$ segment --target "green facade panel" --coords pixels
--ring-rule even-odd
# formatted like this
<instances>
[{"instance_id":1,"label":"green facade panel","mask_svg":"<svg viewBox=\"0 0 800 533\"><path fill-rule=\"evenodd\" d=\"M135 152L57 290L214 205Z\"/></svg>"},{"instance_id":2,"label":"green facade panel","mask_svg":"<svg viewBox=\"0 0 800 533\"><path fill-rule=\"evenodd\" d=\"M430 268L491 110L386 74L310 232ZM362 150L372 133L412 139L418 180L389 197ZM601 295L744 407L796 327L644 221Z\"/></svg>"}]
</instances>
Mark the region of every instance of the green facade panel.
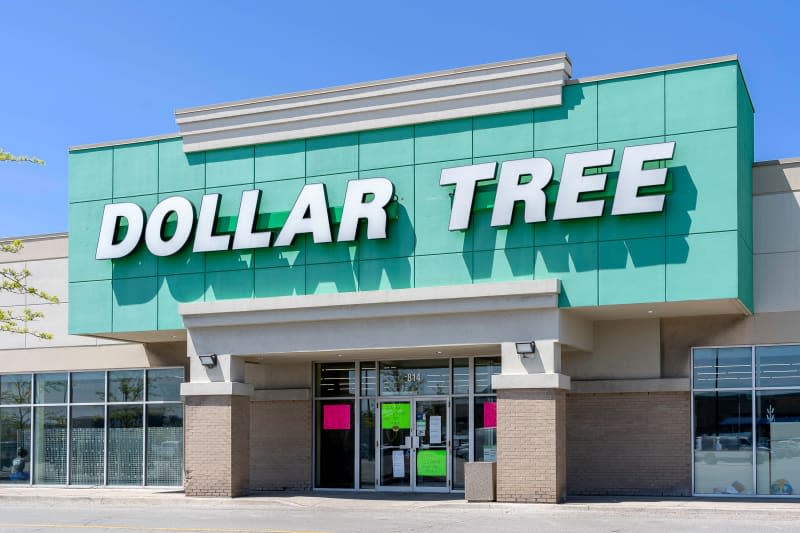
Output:
<instances>
[{"instance_id":1,"label":"green facade panel","mask_svg":"<svg viewBox=\"0 0 800 533\"><path fill-rule=\"evenodd\" d=\"M70 333L90 333L182 329L178 308L181 303L553 278L562 280L561 307L571 307L726 298L736 298L752 309L752 233L751 168L753 157L753 110L736 61L564 86L562 106L185 155L180 138L77 151L70 153ZM335 239L348 180L385 177L394 184L395 200L390 206L386 240L367 240L362 224L357 242L315 244L310 236L298 236L290 247L194 254L190 244L173 256L155 258L141 245L128 258L111 261L94 260L103 208L111 202L136 202L148 213L157 202L173 195L189 198L198 212L203 193L222 194L217 232L232 233L242 192L255 187L262 190L257 228L272 231L272 243L304 184L325 183ZM545 157L554 165L553 181L547 188L547 221L527 224L521 204L515 208L511 226L496 228L490 226L496 179L478 184L468 231L448 231L454 186L439 186L441 169L494 161L498 163L534 156ZM610 216L624 147L675 140L675 158L659 164L669 169L663 213ZM591 219L552 221L565 154L614 147L613 165L586 173L607 173L607 190L592 197L605 200L603 216Z\"/></svg>"},{"instance_id":2,"label":"green facade panel","mask_svg":"<svg viewBox=\"0 0 800 533\"><path fill-rule=\"evenodd\" d=\"M598 82L598 117L597 122L598 142L603 143L665 135L665 101L664 97L665 83L665 73L658 73L644 76L625 78Z\"/></svg>"},{"instance_id":3,"label":"green facade panel","mask_svg":"<svg viewBox=\"0 0 800 533\"><path fill-rule=\"evenodd\" d=\"M157 142L145 142L114 147L113 176L113 194L115 198L148 195L158 192L159 164L159 148Z\"/></svg>"}]
</instances>

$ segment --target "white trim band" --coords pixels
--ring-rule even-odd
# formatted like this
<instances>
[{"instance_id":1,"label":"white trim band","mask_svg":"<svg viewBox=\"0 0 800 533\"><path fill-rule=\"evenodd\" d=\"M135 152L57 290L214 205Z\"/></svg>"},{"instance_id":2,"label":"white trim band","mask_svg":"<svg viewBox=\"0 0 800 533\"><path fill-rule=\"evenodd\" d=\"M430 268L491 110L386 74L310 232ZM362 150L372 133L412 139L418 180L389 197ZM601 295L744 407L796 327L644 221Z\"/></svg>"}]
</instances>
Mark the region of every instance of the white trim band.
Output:
<instances>
[{"instance_id":1,"label":"white trim band","mask_svg":"<svg viewBox=\"0 0 800 533\"><path fill-rule=\"evenodd\" d=\"M237 382L188 382L181 384L180 393L182 397L193 396L252 396L254 392L253 386L249 384Z\"/></svg>"},{"instance_id":2,"label":"white trim band","mask_svg":"<svg viewBox=\"0 0 800 533\"><path fill-rule=\"evenodd\" d=\"M571 62L565 53L550 55L358 84L243 101L179 110L175 114L185 153L377 129L528 109L562 105L562 87L571 75Z\"/></svg>"}]
</instances>

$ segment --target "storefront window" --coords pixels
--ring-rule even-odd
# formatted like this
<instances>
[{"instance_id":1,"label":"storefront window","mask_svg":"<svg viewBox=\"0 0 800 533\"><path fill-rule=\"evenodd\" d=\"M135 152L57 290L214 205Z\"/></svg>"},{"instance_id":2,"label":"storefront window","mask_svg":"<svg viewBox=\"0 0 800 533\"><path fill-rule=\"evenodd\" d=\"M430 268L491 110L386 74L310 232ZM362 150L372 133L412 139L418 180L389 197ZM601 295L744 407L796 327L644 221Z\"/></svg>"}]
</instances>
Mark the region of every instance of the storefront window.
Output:
<instances>
[{"instance_id":1,"label":"storefront window","mask_svg":"<svg viewBox=\"0 0 800 533\"><path fill-rule=\"evenodd\" d=\"M460 358L452 360L452 379L453 395L464 395L469 394L469 359L465 358Z\"/></svg>"},{"instance_id":2,"label":"storefront window","mask_svg":"<svg viewBox=\"0 0 800 533\"><path fill-rule=\"evenodd\" d=\"M19 374L17 375L6 375L0 376L0 404L6 405L23 404L31 404L31 374Z\"/></svg>"},{"instance_id":3,"label":"storefront window","mask_svg":"<svg viewBox=\"0 0 800 533\"><path fill-rule=\"evenodd\" d=\"M757 453L756 457L757 491L758 495L796 495L800 489L800 390L793 391L760 391L756 393L757 427Z\"/></svg>"},{"instance_id":4,"label":"storefront window","mask_svg":"<svg viewBox=\"0 0 800 533\"><path fill-rule=\"evenodd\" d=\"M51 373L49 374L35 374L35 400L37 404L64 404L67 400L67 373Z\"/></svg>"},{"instance_id":5,"label":"storefront window","mask_svg":"<svg viewBox=\"0 0 800 533\"><path fill-rule=\"evenodd\" d=\"M694 349L693 354L693 389L715 389L752 388L752 349L748 347L734 347L732 348L714 348Z\"/></svg>"},{"instance_id":6,"label":"storefront window","mask_svg":"<svg viewBox=\"0 0 800 533\"><path fill-rule=\"evenodd\" d=\"M497 404L495 396L484 396L482 397L476 397L474 403L474 421L475 433L474 440L475 444L474 459L477 462L496 462L496 411Z\"/></svg>"},{"instance_id":7,"label":"storefront window","mask_svg":"<svg viewBox=\"0 0 800 533\"><path fill-rule=\"evenodd\" d=\"M327 400L317 401L316 418L316 486L322 488L355 488L354 464L355 442L354 419L354 402L350 400Z\"/></svg>"},{"instance_id":8,"label":"storefront window","mask_svg":"<svg viewBox=\"0 0 800 533\"><path fill-rule=\"evenodd\" d=\"M78 485L102 485L104 478L104 438L105 430L104 405L93 405L89 406L71 406L70 423L70 483Z\"/></svg>"},{"instance_id":9,"label":"storefront window","mask_svg":"<svg viewBox=\"0 0 800 533\"><path fill-rule=\"evenodd\" d=\"M184 381L184 370L181 368L172 368L168 369L150 369L146 371L147 379L147 401L180 401L180 386Z\"/></svg>"},{"instance_id":10,"label":"storefront window","mask_svg":"<svg viewBox=\"0 0 800 533\"><path fill-rule=\"evenodd\" d=\"M800 387L800 345L786 345L784 346L769 346L757 347L755 351L757 371L756 378L756 387Z\"/></svg>"},{"instance_id":11,"label":"storefront window","mask_svg":"<svg viewBox=\"0 0 800 533\"><path fill-rule=\"evenodd\" d=\"M22 407L0 407L0 482L29 483L30 479L31 411L30 406ZM30 376L28 376L28 394L30 391Z\"/></svg>"},{"instance_id":12,"label":"storefront window","mask_svg":"<svg viewBox=\"0 0 800 533\"><path fill-rule=\"evenodd\" d=\"M105 396L105 372L77 372L71 374L71 403L100 403L104 402Z\"/></svg>"},{"instance_id":13,"label":"storefront window","mask_svg":"<svg viewBox=\"0 0 800 533\"><path fill-rule=\"evenodd\" d=\"M464 468L465 463L469 462L469 397L457 397L452 399L453 423L453 444L452 448L453 464L452 470L453 484L454 489L464 490Z\"/></svg>"},{"instance_id":14,"label":"storefront window","mask_svg":"<svg viewBox=\"0 0 800 533\"><path fill-rule=\"evenodd\" d=\"M492 375L500 372L500 357L462 357L451 359L442 358L383 361L320 363L315 365L314 486L318 488L418 490L464 490L464 465L471 461L496 461L496 397L491 386Z\"/></svg>"},{"instance_id":15,"label":"storefront window","mask_svg":"<svg viewBox=\"0 0 800 533\"><path fill-rule=\"evenodd\" d=\"M695 444L694 448L695 474L695 491L704 494L753 494L752 471L752 453L753 449L752 426L752 396L750 392L702 392L695 394L694 406L695 418Z\"/></svg>"},{"instance_id":16,"label":"storefront window","mask_svg":"<svg viewBox=\"0 0 800 533\"><path fill-rule=\"evenodd\" d=\"M489 358L475 358L474 363L475 383L474 394L480 394L493 393L491 382L491 376L501 373L501 362L499 357L493 357Z\"/></svg>"},{"instance_id":17,"label":"storefront window","mask_svg":"<svg viewBox=\"0 0 800 533\"><path fill-rule=\"evenodd\" d=\"M66 468L67 428L67 406L49 406L47 407L36 407L34 411L35 431L35 454L34 461L35 483L42 484L63 484L67 483ZM66 379L64 379L63 393L66 393ZM59 383L42 380L38 383ZM37 397L40 394L37 382Z\"/></svg>"},{"instance_id":18,"label":"storefront window","mask_svg":"<svg viewBox=\"0 0 800 533\"><path fill-rule=\"evenodd\" d=\"M449 364L447 360L442 361L438 360L420 361L408 360L410 361L392 361L380 363L380 380L381 386L380 395L385 396L438 395L444 395L449 394L450 387Z\"/></svg>"},{"instance_id":19,"label":"storefront window","mask_svg":"<svg viewBox=\"0 0 800 533\"><path fill-rule=\"evenodd\" d=\"M356 374L355 363L336 363L334 364L321 364L316 366L316 393L317 397L351 397L356 395Z\"/></svg>"},{"instance_id":20,"label":"storefront window","mask_svg":"<svg viewBox=\"0 0 800 533\"><path fill-rule=\"evenodd\" d=\"M702 349L693 349L694 418L695 494L720 494L796 495L800 481L800 345L778 345L772 346ZM735 387L743 390L729 390Z\"/></svg>"},{"instance_id":21,"label":"storefront window","mask_svg":"<svg viewBox=\"0 0 800 533\"><path fill-rule=\"evenodd\" d=\"M182 484L183 462L183 406L180 396L180 386L184 378L184 368L163 368L159 369L0 375L0 482L84 485L147 485L177 486Z\"/></svg>"},{"instance_id":22,"label":"storefront window","mask_svg":"<svg viewBox=\"0 0 800 533\"><path fill-rule=\"evenodd\" d=\"M360 462L360 488L373 488L375 481L375 440L376 436L375 429L375 400L361 400L360 421L359 456Z\"/></svg>"},{"instance_id":23,"label":"storefront window","mask_svg":"<svg viewBox=\"0 0 800 533\"><path fill-rule=\"evenodd\" d=\"M143 409L141 405L108 405L108 450L107 485L141 485L143 481L142 476L143 430Z\"/></svg>"},{"instance_id":24,"label":"storefront window","mask_svg":"<svg viewBox=\"0 0 800 533\"><path fill-rule=\"evenodd\" d=\"M182 481L183 419L183 410L181 404L150 404L146 406L147 412L147 446L146 485L171 486L180 485ZM162 396L170 396L166 394Z\"/></svg>"},{"instance_id":25,"label":"storefront window","mask_svg":"<svg viewBox=\"0 0 800 533\"><path fill-rule=\"evenodd\" d=\"M142 401L144 388L143 371L139 370L113 371L108 372L108 402L137 402Z\"/></svg>"},{"instance_id":26,"label":"storefront window","mask_svg":"<svg viewBox=\"0 0 800 533\"><path fill-rule=\"evenodd\" d=\"M376 396L377 392L377 373L375 363L361 363L360 377L361 381L360 389L362 396Z\"/></svg>"}]
</instances>

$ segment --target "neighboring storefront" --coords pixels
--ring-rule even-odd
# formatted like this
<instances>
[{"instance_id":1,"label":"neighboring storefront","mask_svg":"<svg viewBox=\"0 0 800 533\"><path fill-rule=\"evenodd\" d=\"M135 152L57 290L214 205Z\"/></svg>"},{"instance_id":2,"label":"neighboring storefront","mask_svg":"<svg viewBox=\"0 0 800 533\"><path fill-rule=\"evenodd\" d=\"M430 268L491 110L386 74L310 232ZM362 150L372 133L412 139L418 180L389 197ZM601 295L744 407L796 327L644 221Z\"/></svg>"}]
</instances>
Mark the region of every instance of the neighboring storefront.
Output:
<instances>
[{"instance_id":1,"label":"neighboring storefront","mask_svg":"<svg viewBox=\"0 0 800 533\"><path fill-rule=\"evenodd\" d=\"M287 489L455 492L469 490L469 462L496 462L497 500L553 502L578 494L679 495L791 495L799 489L800 395L800 240L800 161L753 163L753 107L737 58L727 57L573 81L566 54L542 57L178 111L179 134L70 149L70 202L68 269L69 332L56 337L104 351L105 359L57 347L5 347L36 356L0 368L1 411L26 419L12 432L1 419L2 463L24 441L34 453L27 472L34 483L184 485L187 495L222 496ZM117 377L135 371L140 394L119 404ZM133 470L121 473L116 465L122 445L137 449ZM27 393L7 402L2 388L13 381Z\"/></svg>"}]
</instances>

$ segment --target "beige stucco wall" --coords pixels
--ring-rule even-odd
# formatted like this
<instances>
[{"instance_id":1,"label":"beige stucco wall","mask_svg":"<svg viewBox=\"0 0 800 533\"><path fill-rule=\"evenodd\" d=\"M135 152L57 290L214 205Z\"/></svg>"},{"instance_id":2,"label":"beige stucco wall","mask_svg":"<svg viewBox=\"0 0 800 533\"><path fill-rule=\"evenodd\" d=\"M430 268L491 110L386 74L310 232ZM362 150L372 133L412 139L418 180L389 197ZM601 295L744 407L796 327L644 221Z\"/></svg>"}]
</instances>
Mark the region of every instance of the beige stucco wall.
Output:
<instances>
[{"instance_id":1,"label":"beige stucco wall","mask_svg":"<svg viewBox=\"0 0 800 533\"><path fill-rule=\"evenodd\" d=\"M768 164L757 164L753 169L754 271L754 304L756 313L790 311L800 311L800 159Z\"/></svg>"},{"instance_id":2,"label":"beige stucco wall","mask_svg":"<svg viewBox=\"0 0 800 533\"><path fill-rule=\"evenodd\" d=\"M68 288L67 236L63 234L25 237L22 250L17 254L0 253L0 268L27 269L32 273L29 279L31 285L57 297L59 304L46 303L36 296L13 294L0 290L0 308L9 308L20 311L26 307L44 314L43 318L30 324L31 329L53 334L53 340L42 340L30 335L0 333L0 369L1 373L136 368L164 366L185 366L187 362L185 342L174 342L148 345L67 334Z\"/></svg>"},{"instance_id":3,"label":"beige stucco wall","mask_svg":"<svg viewBox=\"0 0 800 533\"><path fill-rule=\"evenodd\" d=\"M594 349L590 352L562 352L562 371L573 379L639 379L660 377L660 319L637 319L635 320L595 321L593 325L594 341Z\"/></svg>"}]
</instances>

